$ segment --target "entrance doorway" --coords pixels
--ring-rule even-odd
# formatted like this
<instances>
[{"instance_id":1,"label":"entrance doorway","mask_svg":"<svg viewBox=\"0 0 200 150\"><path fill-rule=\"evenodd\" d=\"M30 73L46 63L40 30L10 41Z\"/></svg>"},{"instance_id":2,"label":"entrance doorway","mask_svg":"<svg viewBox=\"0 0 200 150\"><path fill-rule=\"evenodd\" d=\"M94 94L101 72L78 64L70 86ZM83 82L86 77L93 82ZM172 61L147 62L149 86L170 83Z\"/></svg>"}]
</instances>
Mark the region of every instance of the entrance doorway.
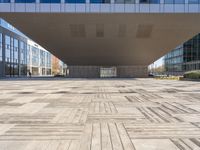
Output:
<instances>
[{"instance_id":1,"label":"entrance doorway","mask_svg":"<svg viewBox=\"0 0 200 150\"><path fill-rule=\"evenodd\" d=\"M100 70L100 77L103 78L110 78L117 77L117 68L115 67L101 67Z\"/></svg>"}]
</instances>

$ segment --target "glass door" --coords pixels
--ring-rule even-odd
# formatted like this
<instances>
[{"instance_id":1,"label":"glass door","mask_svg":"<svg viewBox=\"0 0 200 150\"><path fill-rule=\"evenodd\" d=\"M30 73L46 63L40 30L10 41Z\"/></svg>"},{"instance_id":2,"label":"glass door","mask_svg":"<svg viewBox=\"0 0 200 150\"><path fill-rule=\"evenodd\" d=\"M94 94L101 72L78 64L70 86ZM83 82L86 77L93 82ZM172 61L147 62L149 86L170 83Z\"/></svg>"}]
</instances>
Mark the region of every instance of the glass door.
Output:
<instances>
[{"instance_id":1,"label":"glass door","mask_svg":"<svg viewBox=\"0 0 200 150\"><path fill-rule=\"evenodd\" d=\"M115 67L101 67L100 70L100 77L103 78L112 78L117 77L117 68Z\"/></svg>"}]
</instances>

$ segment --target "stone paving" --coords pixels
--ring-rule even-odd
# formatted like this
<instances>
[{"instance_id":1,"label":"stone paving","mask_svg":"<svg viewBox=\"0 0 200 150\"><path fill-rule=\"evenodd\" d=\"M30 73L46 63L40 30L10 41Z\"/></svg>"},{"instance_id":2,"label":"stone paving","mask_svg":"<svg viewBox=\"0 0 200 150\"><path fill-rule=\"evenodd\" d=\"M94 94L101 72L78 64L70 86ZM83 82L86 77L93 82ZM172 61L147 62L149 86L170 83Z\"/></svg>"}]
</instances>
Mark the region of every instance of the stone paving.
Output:
<instances>
[{"instance_id":1,"label":"stone paving","mask_svg":"<svg viewBox=\"0 0 200 150\"><path fill-rule=\"evenodd\" d=\"M200 150L200 82L159 80L151 79L115 79L107 80L68 79L64 80L4 80L0 80L0 150Z\"/></svg>"}]
</instances>

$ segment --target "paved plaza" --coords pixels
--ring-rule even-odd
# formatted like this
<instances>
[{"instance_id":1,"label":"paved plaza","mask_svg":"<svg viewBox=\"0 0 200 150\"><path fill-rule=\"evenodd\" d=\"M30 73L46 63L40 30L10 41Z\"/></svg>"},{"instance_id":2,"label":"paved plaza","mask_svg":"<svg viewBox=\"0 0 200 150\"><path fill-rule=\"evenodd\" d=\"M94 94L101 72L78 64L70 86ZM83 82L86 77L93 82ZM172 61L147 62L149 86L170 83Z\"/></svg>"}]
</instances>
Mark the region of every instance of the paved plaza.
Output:
<instances>
[{"instance_id":1,"label":"paved plaza","mask_svg":"<svg viewBox=\"0 0 200 150\"><path fill-rule=\"evenodd\" d=\"M0 150L200 150L200 82L160 80L150 79L88 79L84 79L36 80L27 80L11 79L9 80L0 80Z\"/></svg>"}]
</instances>

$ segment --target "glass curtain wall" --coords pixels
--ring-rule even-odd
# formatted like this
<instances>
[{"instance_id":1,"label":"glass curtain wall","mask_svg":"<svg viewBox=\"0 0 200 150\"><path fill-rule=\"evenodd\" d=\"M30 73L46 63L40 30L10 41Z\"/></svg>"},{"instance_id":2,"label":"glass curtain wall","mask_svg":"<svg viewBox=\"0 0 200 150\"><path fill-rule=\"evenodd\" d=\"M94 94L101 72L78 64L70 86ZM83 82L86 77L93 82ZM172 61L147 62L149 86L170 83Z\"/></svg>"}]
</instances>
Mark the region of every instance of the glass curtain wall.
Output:
<instances>
[{"instance_id":1,"label":"glass curtain wall","mask_svg":"<svg viewBox=\"0 0 200 150\"><path fill-rule=\"evenodd\" d=\"M0 33L0 64L2 62L3 58L3 48L2 45L3 47L3 42L2 33Z\"/></svg>"},{"instance_id":2,"label":"glass curtain wall","mask_svg":"<svg viewBox=\"0 0 200 150\"><path fill-rule=\"evenodd\" d=\"M194 70L200 70L200 34L199 34L194 37L180 46L173 50L165 56L165 68L167 72L184 72Z\"/></svg>"},{"instance_id":3,"label":"glass curtain wall","mask_svg":"<svg viewBox=\"0 0 200 150\"><path fill-rule=\"evenodd\" d=\"M35 3L37 1L35 0L15 0L15 3Z\"/></svg>"},{"instance_id":4,"label":"glass curtain wall","mask_svg":"<svg viewBox=\"0 0 200 150\"><path fill-rule=\"evenodd\" d=\"M199 34L187 42L185 43L184 44L184 54L183 58L184 62L183 67L184 71L195 70L200 69L200 34Z\"/></svg>"},{"instance_id":5,"label":"glass curtain wall","mask_svg":"<svg viewBox=\"0 0 200 150\"><path fill-rule=\"evenodd\" d=\"M31 46L32 52L32 74L35 75L39 75L39 56L38 58L39 54L39 49L37 47Z\"/></svg>"},{"instance_id":6,"label":"glass curtain wall","mask_svg":"<svg viewBox=\"0 0 200 150\"><path fill-rule=\"evenodd\" d=\"M11 49L10 46L11 48L10 42L11 44L10 36L6 35L5 36L5 72L7 76L10 76L11 74L11 51L10 53Z\"/></svg>"},{"instance_id":7,"label":"glass curtain wall","mask_svg":"<svg viewBox=\"0 0 200 150\"><path fill-rule=\"evenodd\" d=\"M165 0L165 4L184 4L185 2L185 0Z\"/></svg>"},{"instance_id":8,"label":"glass curtain wall","mask_svg":"<svg viewBox=\"0 0 200 150\"><path fill-rule=\"evenodd\" d=\"M160 2L160 0L140 0L140 3L143 4L159 4Z\"/></svg>"},{"instance_id":9,"label":"glass curtain wall","mask_svg":"<svg viewBox=\"0 0 200 150\"><path fill-rule=\"evenodd\" d=\"M45 70L46 72L45 67L45 54L46 52L42 50L40 50L40 63L41 71L42 75L45 75Z\"/></svg>"},{"instance_id":10,"label":"glass curtain wall","mask_svg":"<svg viewBox=\"0 0 200 150\"><path fill-rule=\"evenodd\" d=\"M19 63L18 65L19 61L18 58L19 60L19 41L16 39L14 39L14 64L13 62L14 68L13 66L14 70L14 75L19 75Z\"/></svg>"},{"instance_id":11,"label":"glass curtain wall","mask_svg":"<svg viewBox=\"0 0 200 150\"><path fill-rule=\"evenodd\" d=\"M7 76L15 76L24 75L24 77L27 73L27 64L26 47L26 43L24 42L7 35L5 35L5 71ZM20 57L20 62L19 60Z\"/></svg>"},{"instance_id":12,"label":"glass curtain wall","mask_svg":"<svg viewBox=\"0 0 200 150\"><path fill-rule=\"evenodd\" d=\"M135 0L115 0L115 3L118 4L135 4Z\"/></svg>"},{"instance_id":13,"label":"glass curtain wall","mask_svg":"<svg viewBox=\"0 0 200 150\"><path fill-rule=\"evenodd\" d=\"M47 71L47 75L51 75L51 55L48 51L46 54L46 65Z\"/></svg>"},{"instance_id":14,"label":"glass curtain wall","mask_svg":"<svg viewBox=\"0 0 200 150\"><path fill-rule=\"evenodd\" d=\"M0 3L10 3L10 0L0 0Z\"/></svg>"},{"instance_id":15,"label":"glass curtain wall","mask_svg":"<svg viewBox=\"0 0 200 150\"><path fill-rule=\"evenodd\" d=\"M20 75L25 75L23 76L27 75L27 54L26 47L27 47L25 42L21 41L20 42Z\"/></svg>"},{"instance_id":16,"label":"glass curtain wall","mask_svg":"<svg viewBox=\"0 0 200 150\"><path fill-rule=\"evenodd\" d=\"M183 46L181 46L177 47L177 48L173 50L165 56L165 67L167 72L180 72L182 71L183 57Z\"/></svg>"}]
</instances>

